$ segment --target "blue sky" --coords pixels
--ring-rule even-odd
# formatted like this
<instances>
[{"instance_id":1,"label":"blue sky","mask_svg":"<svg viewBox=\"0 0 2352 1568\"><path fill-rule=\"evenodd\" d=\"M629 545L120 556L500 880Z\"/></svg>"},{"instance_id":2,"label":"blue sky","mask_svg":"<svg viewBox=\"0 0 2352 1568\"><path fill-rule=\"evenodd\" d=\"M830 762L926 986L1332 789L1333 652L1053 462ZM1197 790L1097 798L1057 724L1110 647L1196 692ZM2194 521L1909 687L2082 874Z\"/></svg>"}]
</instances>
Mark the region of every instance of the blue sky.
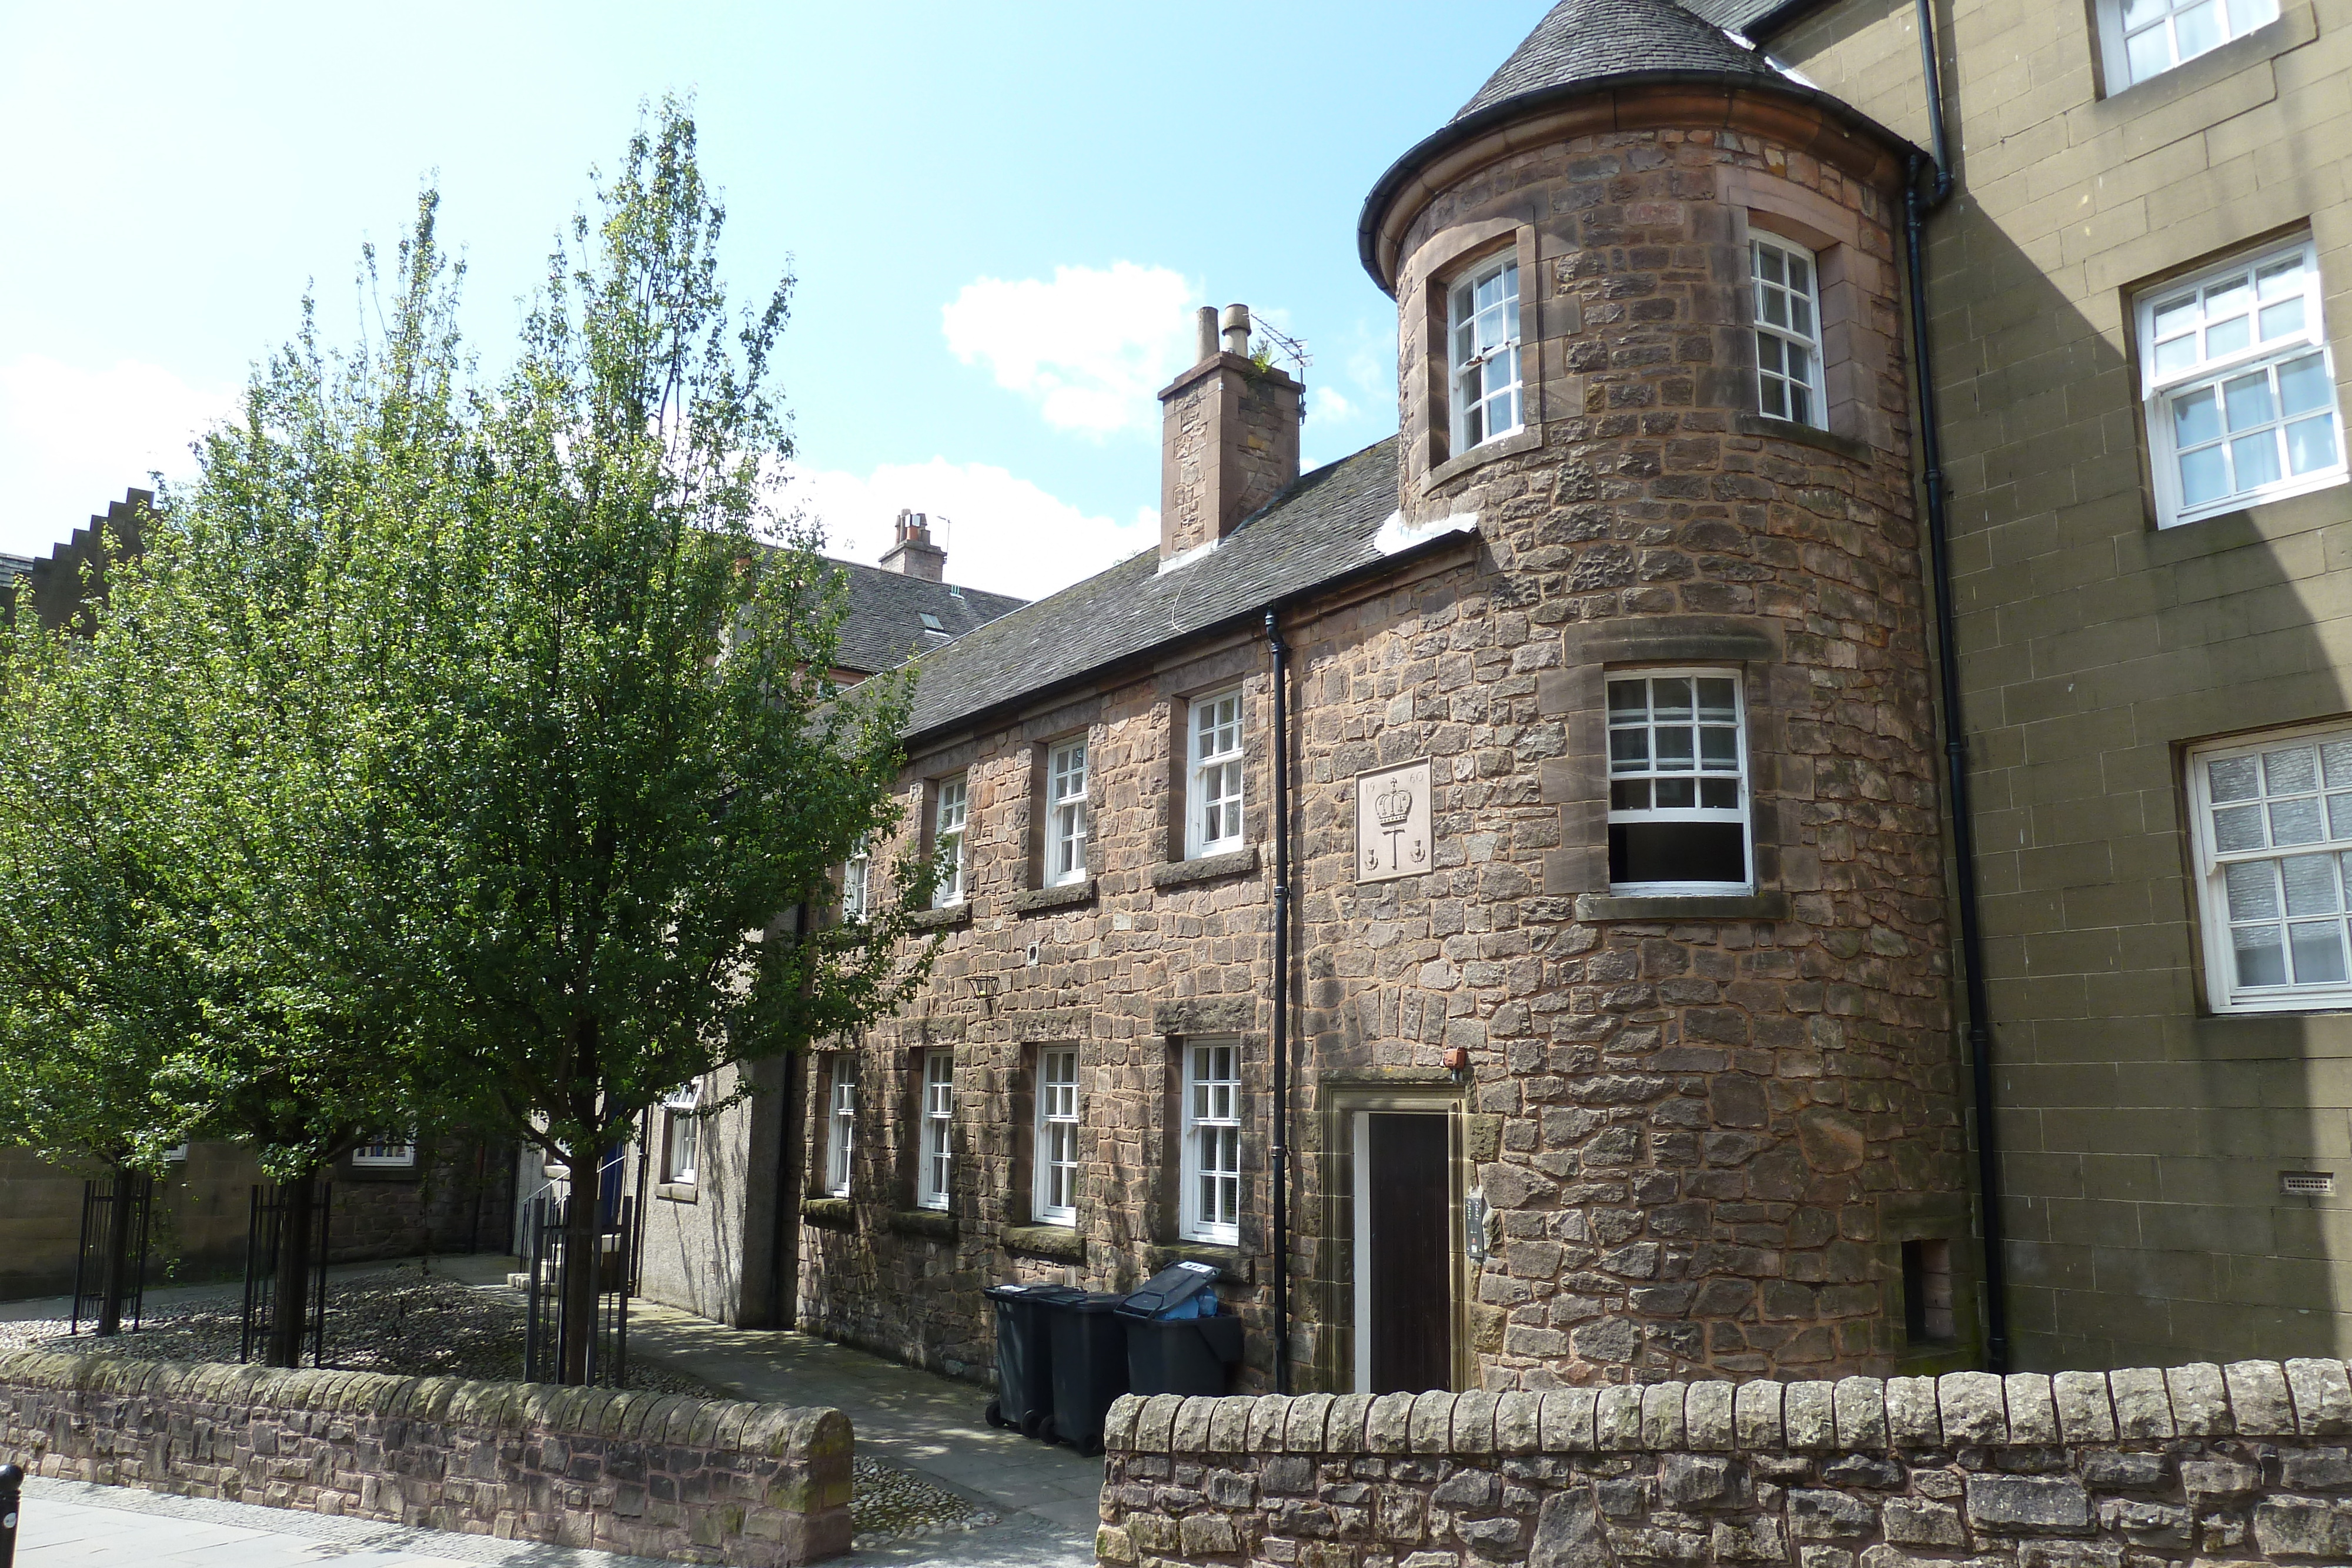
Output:
<instances>
[{"instance_id":1,"label":"blue sky","mask_svg":"<svg viewBox=\"0 0 2352 1568\"><path fill-rule=\"evenodd\" d=\"M824 519L836 553L874 559L899 506L948 517L950 579L1010 592L1046 592L1157 538L1159 385L1189 358L1191 308L1244 300L1310 345L1307 463L1340 456L1393 429L1393 311L1355 260L1358 206L1380 172L1466 99L1544 13L1543 0L1286 0L1275 5L36 5L0 2L0 133L13 152L0 268L0 550L37 554L154 467L182 475L190 431L226 407L254 362L291 332L303 289L314 287L331 339L354 334L359 245L396 239L422 181L438 175L446 233L468 261L467 329L487 368L499 365L557 227L587 197L589 165L614 162L646 98L673 89L695 95L705 169L730 209L722 261L739 300L761 294L789 259L801 282L780 372L800 439L799 496Z\"/></svg>"}]
</instances>

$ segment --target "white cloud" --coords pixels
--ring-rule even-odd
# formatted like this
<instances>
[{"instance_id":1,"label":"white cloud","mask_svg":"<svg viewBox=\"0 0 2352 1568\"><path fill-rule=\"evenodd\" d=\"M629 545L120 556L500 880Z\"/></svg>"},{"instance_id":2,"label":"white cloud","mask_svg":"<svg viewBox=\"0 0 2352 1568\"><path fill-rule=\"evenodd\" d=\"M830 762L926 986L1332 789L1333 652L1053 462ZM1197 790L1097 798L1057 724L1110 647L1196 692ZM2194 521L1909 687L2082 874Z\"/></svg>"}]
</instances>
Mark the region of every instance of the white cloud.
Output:
<instances>
[{"instance_id":1,"label":"white cloud","mask_svg":"<svg viewBox=\"0 0 2352 1568\"><path fill-rule=\"evenodd\" d=\"M933 539L949 550L945 577L952 583L1033 599L1043 597L1158 543L1158 510L1140 507L1128 522L1088 514L1003 468L984 464L958 464L936 457L923 464L883 465L864 477L841 471L797 470L782 494L786 507L796 506L824 530L825 554L875 565L894 542L896 517L902 507L929 514Z\"/></svg>"},{"instance_id":2,"label":"white cloud","mask_svg":"<svg viewBox=\"0 0 2352 1568\"><path fill-rule=\"evenodd\" d=\"M240 395L236 387L193 385L163 367L124 359L105 371L77 367L35 353L0 363L0 474L6 476L0 493L0 550L41 555L131 487L146 486L151 469L177 479L194 472L188 444L205 426L234 412Z\"/></svg>"},{"instance_id":3,"label":"white cloud","mask_svg":"<svg viewBox=\"0 0 2352 1568\"><path fill-rule=\"evenodd\" d=\"M1051 281L981 278L967 286L941 311L948 347L966 364L985 363L1001 386L1035 401L1050 426L1101 437L1123 431L1157 429L1159 412L1154 394L1194 359L1193 308L1202 290L1171 269L1118 262L1108 269L1058 267Z\"/></svg>"},{"instance_id":4,"label":"white cloud","mask_svg":"<svg viewBox=\"0 0 2352 1568\"><path fill-rule=\"evenodd\" d=\"M1343 421L1351 417L1356 411L1353 403L1336 389L1327 385L1318 385L1309 388L1310 413L1336 421Z\"/></svg>"}]
</instances>

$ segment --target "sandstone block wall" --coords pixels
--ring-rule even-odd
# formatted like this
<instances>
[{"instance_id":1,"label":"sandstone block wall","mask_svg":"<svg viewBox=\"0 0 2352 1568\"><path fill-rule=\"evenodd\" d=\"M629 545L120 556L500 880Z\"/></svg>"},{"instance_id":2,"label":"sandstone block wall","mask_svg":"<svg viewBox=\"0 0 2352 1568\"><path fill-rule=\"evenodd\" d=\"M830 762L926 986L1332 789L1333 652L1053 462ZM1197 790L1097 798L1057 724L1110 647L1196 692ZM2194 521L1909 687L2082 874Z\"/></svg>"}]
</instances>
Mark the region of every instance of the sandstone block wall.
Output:
<instances>
[{"instance_id":1,"label":"sandstone block wall","mask_svg":"<svg viewBox=\"0 0 2352 1568\"><path fill-rule=\"evenodd\" d=\"M680 1561L780 1568L840 1554L850 1547L851 1427L841 1412L635 1393L347 1373L141 1362L119 1357L0 1354L0 1457L34 1474Z\"/></svg>"},{"instance_id":2,"label":"sandstone block wall","mask_svg":"<svg viewBox=\"0 0 2352 1568\"><path fill-rule=\"evenodd\" d=\"M1917 1568L1948 1562L1980 1568L2157 1568L2160 1564L2342 1563L2352 1559L2352 1382L2342 1361L2311 1360L2087 1373L1795 1383L1673 1383L1534 1394L1122 1400L1111 1412L1098 1555L1106 1568L1279 1563L1310 1568L1472 1568L1487 1562L1566 1568L1790 1564L1801 1568Z\"/></svg>"}]
</instances>

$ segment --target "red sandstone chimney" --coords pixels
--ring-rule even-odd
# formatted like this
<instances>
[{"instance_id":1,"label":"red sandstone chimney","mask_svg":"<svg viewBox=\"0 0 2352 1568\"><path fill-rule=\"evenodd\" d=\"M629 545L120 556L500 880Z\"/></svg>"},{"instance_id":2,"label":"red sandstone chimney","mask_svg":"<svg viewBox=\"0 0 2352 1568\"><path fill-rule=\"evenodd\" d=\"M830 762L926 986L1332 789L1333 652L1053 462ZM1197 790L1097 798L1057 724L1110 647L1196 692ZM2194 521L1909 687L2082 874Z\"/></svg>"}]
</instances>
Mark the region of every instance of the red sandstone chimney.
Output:
<instances>
[{"instance_id":1,"label":"red sandstone chimney","mask_svg":"<svg viewBox=\"0 0 2352 1568\"><path fill-rule=\"evenodd\" d=\"M1259 366L1247 356L1251 325L1248 308L1236 303L1223 312L1221 349L1218 313L1208 306L1199 311L1198 362L1159 393L1163 405L1163 470L1160 557L1163 563L1219 541L1296 480L1299 470L1299 427L1304 385L1281 370Z\"/></svg>"},{"instance_id":2,"label":"red sandstone chimney","mask_svg":"<svg viewBox=\"0 0 2352 1568\"><path fill-rule=\"evenodd\" d=\"M942 581L946 550L931 542L927 514L902 509L898 517L895 546L881 559L880 567L885 570L934 582Z\"/></svg>"}]
</instances>

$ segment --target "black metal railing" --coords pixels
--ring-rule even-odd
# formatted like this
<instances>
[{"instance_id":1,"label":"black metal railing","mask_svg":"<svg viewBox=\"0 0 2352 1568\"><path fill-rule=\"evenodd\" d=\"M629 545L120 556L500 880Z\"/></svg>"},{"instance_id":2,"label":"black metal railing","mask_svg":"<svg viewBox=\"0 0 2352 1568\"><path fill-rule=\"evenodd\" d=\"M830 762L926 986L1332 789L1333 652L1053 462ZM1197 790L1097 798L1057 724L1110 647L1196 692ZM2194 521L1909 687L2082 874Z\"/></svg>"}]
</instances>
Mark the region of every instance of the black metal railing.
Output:
<instances>
[{"instance_id":1,"label":"black metal railing","mask_svg":"<svg viewBox=\"0 0 2352 1568\"><path fill-rule=\"evenodd\" d=\"M573 1342L564 1318L569 1270L574 1264L565 1228L569 1199L542 1195L533 1199L526 1216L524 1240L528 1286L524 1376L529 1382L560 1382ZM615 1205L600 1204L595 1245L586 1263L596 1270L595 1309L586 1331L586 1383L621 1387L626 1375L628 1301L634 1272L635 1200L622 1197ZM593 1189L586 1200L599 1201Z\"/></svg>"},{"instance_id":2,"label":"black metal railing","mask_svg":"<svg viewBox=\"0 0 2352 1568\"><path fill-rule=\"evenodd\" d=\"M100 1335L118 1333L126 1315L134 1333L142 1320L152 1179L143 1174L120 1173L109 1179L85 1181L70 1333L80 1334L86 1321Z\"/></svg>"},{"instance_id":3,"label":"black metal railing","mask_svg":"<svg viewBox=\"0 0 2352 1568\"><path fill-rule=\"evenodd\" d=\"M239 1362L251 1363L257 1344L266 1351L275 1322L277 1270L288 1217L292 1207L292 1196L285 1186L256 1186L252 1187ZM332 1185L322 1182L317 1185L314 1203L308 1334L313 1364L324 1366L323 1344L326 1266Z\"/></svg>"}]
</instances>

